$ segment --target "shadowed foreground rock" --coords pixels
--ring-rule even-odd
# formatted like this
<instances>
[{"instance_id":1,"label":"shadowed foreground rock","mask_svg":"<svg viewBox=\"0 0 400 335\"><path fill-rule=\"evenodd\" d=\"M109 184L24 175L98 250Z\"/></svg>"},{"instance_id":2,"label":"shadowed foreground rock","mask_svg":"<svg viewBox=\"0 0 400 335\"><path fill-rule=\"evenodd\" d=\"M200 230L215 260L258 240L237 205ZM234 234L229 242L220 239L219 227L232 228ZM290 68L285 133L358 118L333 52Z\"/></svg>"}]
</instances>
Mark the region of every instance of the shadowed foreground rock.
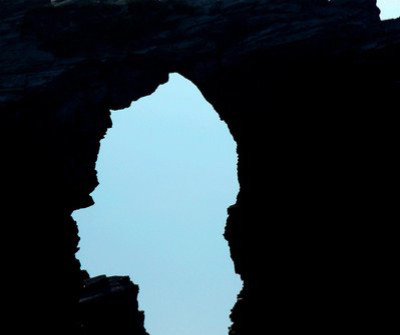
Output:
<instances>
[{"instance_id":1,"label":"shadowed foreground rock","mask_svg":"<svg viewBox=\"0 0 400 335\"><path fill-rule=\"evenodd\" d=\"M3 235L13 248L3 246L3 271L7 276L7 288L2 301L5 308L4 326L16 333L64 334L99 334L144 334L141 315L137 310L135 286L120 278L99 278L86 282L75 256L79 239L76 224L70 216L73 211L93 204L90 194L97 185L95 166L100 141L111 124L110 109L123 109L167 81L169 73L178 72L193 82L226 122L238 145L240 193L236 204L231 206L225 234L237 272L243 280L244 287L232 312L230 335L306 333L317 334L374 332L385 333L394 327L394 312L383 299L393 294L393 242L389 241L394 204L391 187L395 174L398 99L400 87L400 19L381 22L375 0L288 0L162 1L148 0L126 1L109 0L89 1L1 0L0 5L0 111L2 119ZM114 299L114 287L121 288L116 313L109 319L107 300ZM92 289L103 293L97 301Z\"/></svg>"},{"instance_id":2,"label":"shadowed foreground rock","mask_svg":"<svg viewBox=\"0 0 400 335\"><path fill-rule=\"evenodd\" d=\"M84 281L79 303L80 305L81 325L83 334L147 334L143 327L144 317L143 312L138 312L138 308L137 297L139 292L138 287L130 282L129 277L122 277L114 276L110 277L102 276L98 276Z\"/></svg>"}]
</instances>

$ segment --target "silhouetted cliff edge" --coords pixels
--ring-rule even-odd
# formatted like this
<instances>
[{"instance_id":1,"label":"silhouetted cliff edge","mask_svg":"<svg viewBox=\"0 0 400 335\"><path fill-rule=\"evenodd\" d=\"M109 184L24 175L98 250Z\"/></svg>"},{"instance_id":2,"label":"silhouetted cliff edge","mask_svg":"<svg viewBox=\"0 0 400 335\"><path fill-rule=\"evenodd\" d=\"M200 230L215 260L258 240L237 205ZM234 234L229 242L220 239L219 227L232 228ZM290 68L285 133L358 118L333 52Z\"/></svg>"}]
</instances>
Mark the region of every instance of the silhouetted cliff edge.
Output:
<instances>
[{"instance_id":1,"label":"silhouetted cliff edge","mask_svg":"<svg viewBox=\"0 0 400 335\"><path fill-rule=\"evenodd\" d=\"M394 312L385 300L393 290L391 224L395 203L390 195L395 173L398 99L400 86L400 19L381 22L375 0L227 0L223 1L89 0L82 1L0 0L0 109L2 124L2 231L3 327L13 333L68 334L144 334L143 315L137 308L137 287L124 277L87 278L75 256L79 239L76 224L71 217L72 211L92 205L90 194L97 185L95 166L100 141L111 124L109 109L123 109L167 81L169 72L177 72L194 82L227 124L238 145L240 193L236 204L230 208L225 234L237 272L244 281L244 287L232 312L230 335L305 333L314 334L373 332L385 333L392 325Z\"/></svg>"}]
</instances>

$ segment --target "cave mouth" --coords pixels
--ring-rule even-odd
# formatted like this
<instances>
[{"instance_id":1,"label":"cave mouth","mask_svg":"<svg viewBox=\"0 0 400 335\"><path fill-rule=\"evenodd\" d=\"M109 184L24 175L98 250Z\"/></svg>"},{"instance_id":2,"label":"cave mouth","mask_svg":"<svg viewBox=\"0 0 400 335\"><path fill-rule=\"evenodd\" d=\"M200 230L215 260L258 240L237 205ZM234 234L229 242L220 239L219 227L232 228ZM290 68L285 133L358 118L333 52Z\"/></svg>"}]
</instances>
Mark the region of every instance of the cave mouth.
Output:
<instances>
[{"instance_id":1,"label":"cave mouth","mask_svg":"<svg viewBox=\"0 0 400 335\"><path fill-rule=\"evenodd\" d=\"M113 126L102 141L96 167L100 184L92 194L95 206L74 212L74 217L79 226L81 242L78 256L83 268L93 277L101 274L112 275L129 275L132 281L140 286L139 306L145 313L145 326L150 335L203 334L216 335L227 334L230 324L229 315L243 284L235 273L227 242L223 236L228 207L235 203L238 192L236 143L225 124L193 83L178 74L171 74L168 83L159 87L152 95L134 102L128 109L112 112Z\"/></svg>"}]
</instances>

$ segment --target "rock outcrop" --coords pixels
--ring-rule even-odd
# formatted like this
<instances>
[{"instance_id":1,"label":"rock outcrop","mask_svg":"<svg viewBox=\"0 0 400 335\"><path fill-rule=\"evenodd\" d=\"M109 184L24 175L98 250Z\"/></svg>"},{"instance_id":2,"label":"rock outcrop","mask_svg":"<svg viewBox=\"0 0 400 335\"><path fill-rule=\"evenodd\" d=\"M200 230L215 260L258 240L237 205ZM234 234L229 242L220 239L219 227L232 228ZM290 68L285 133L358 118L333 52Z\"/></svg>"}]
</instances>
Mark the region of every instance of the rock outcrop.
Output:
<instances>
[{"instance_id":1,"label":"rock outcrop","mask_svg":"<svg viewBox=\"0 0 400 335\"><path fill-rule=\"evenodd\" d=\"M87 279L83 282L83 286L79 302L80 322L82 334L141 334L148 335L143 326L144 320L144 316L143 312L138 312L137 296L139 291L138 286L133 284L128 277L122 277L114 276L110 277L102 276Z\"/></svg>"},{"instance_id":2,"label":"rock outcrop","mask_svg":"<svg viewBox=\"0 0 400 335\"><path fill-rule=\"evenodd\" d=\"M95 1L2 0L0 4L0 107L3 141L3 236L13 247L2 246L4 277L9 279L3 301L6 311L4 326L16 333L33 332L44 334L92 334L100 332L120 334L145 334L135 300L136 288L125 279L109 278L86 280L75 257L79 240L77 228L70 213L93 203L90 194L97 185L95 166L100 141L111 124L109 109L124 109L133 101L150 94L175 71L195 83L228 126L238 145L240 193L236 204L230 208L225 236L229 243L236 270L243 280L244 286L231 316L233 323L230 334L306 332L310 334L366 331L384 333L391 325L389 318L394 314L381 299L390 292L389 242L379 234L393 201L385 187L392 183L396 116L400 86L400 19L381 22L375 0L236 0L214 1L99 0ZM131 315L135 330L118 321L114 328L103 315L109 313L100 305L108 299L113 287L131 302L125 311ZM100 288L100 300L84 300L98 282Z\"/></svg>"}]
</instances>

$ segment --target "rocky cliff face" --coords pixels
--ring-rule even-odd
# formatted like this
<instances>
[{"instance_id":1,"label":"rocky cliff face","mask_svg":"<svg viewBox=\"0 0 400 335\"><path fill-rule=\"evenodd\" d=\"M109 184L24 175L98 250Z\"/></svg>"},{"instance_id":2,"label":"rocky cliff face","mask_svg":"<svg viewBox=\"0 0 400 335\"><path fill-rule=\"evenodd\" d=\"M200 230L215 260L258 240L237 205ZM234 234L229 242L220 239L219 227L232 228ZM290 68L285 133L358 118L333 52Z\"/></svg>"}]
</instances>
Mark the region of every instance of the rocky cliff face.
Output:
<instances>
[{"instance_id":1,"label":"rocky cliff face","mask_svg":"<svg viewBox=\"0 0 400 335\"><path fill-rule=\"evenodd\" d=\"M128 277L123 277L113 276L111 277L101 276L84 280L79 302L80 325L82 334L141 334L148 335L143 326L144 320L144 316L143 312L138 312L138 307L137 298L139 290L137 286L132 283Z\"/></svg>"},{"instance_id":2,"label":"rocky cliff face","mask_svg":"<svg viewBox=\"0 0 400 335\"><path fill-rule=\"evenodd\" d=\"M75 256L79 239L76 225L71 216L73 210L92 205L90 194L97 185L95 166L100 141L111 124L109 110L125 108L133 101L150 94L175 71L194 82L228 125L238 145L240 193L236 204L230 208L226 232L236 270L244 280L244 287L232 312L231 335L245 335L257 332L277 334L303 331L313 334L337 332L382 331L391 324L385 318L393 314L382 307L380 278L390 278L383 255L388 255L377 229L387 212L382 205L390 203L383 186L391 182L393 129L400 86L400 20L381 22L374 0L303 0L147 1L90 0L92 1L1 0L0 7L0 111L2 116L3 154L3 235L13 248L3 243L3 269L9 279L3 303L7 308L5 323L16 333L36 330L42 334L144 334L141 315L137 310L135 287L125 279L107 278L87 280ZM118 311L108 318L104 301L117 301Z\"/></svg>"}]
</instances>

